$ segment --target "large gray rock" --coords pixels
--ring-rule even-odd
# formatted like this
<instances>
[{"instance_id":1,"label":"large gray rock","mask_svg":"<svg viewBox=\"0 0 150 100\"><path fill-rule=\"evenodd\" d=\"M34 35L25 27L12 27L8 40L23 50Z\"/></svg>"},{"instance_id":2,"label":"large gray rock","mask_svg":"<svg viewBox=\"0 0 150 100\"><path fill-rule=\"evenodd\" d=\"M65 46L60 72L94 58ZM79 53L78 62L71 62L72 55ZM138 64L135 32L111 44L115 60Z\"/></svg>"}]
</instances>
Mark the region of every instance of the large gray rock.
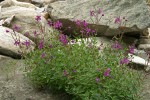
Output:
<instances>
[{"instance_id":1,"label":"large gray rock","mask_svg":"<svg viewBox=\"0 0 150 100\"><path fill-rule=\"evenodd\" d=\"M145 50L140 50L134 49L134 55L138 56L146 60L150 59L149 58L148 52L144 51Z\"/></svg>"},{"instance_id":2,"label":"large gray rock","mask_svg":"<svg viewBox=\"0 0 150 100\"><path fill-rule=\"evenodd\" d=\"M138 47L138 49L143 50L148 50L149 52L150 48L150 44L140 44Z\"/></svg>"},{"instance_id":3,"label":"large gray rock","mask_svg":"<svg viewBox=\"0 0 150 100\"><path fill-rule=\"evenodd\" d=\"M15 6L12 6L8 7L2 7L1 10L1 19L6 18L7 18L13 15L20 16L26 16L24 15L28 16L32 16L32 17L37 15L36 11L34 9L30 8ZM25 20L25 19L24 18L24 20Z\"/></svg>"},{"instance_id":4,"label":"large gray rock","mask_svg":"<svg viewBox=\"0 0 150 100\"><path fill-rule=\"evenodd\" d=\"M91 24L92 23L89 11L94 9L98 10L99 8L102 9L102 14L100 15L101 17L103 13L104 15L100 21L100 25L96 27L98 28L98 33L97 35L113 36L118 34L123 30L119 29L118 28L118 24L115 24L114 21L115 18L121 16L121 18L122 20L124 16L128 21L123 31L126 33L129 33L129 35L140 34L146 28L150 26L150 12L148 7L146 4L145 0L108 0L110 1L106 0L65 0L67 1L55 2L50 4L50 8L51 7L54 9L51 11L49 11L49 13L54 19L58 19L64 23L62 24L66 27L68 25L70 25L70 20L77 19L81 20L85 20L89 23ZM62 20L67 20L65 21Z\"/></svg>"},{"instance_id":5,"label":"large gray rock","mask_svg":"<svg viewBox=\"0 0 150 100\"><path fill-rule=\"evenodd\" d=\"M42 26L44 33L45 31L45 38L47 39L52 36L51 35L50 33L54 32L53 31L53 29L47 25L47 20L43 17L46 17L43 14L41 9L37 9L37 10L30 8L21 7L17 6L10 6L12 7L2 8L1 11L1 18L4 19L12 17L13 14L15 16L13 20L12 21L10 26L8 26L6 27L12 28L12 27L14 24L20 27L19 33L23 34L32 40L37 44L38 44L42 37L43 36L41 32L41 28ZM41 16L41 20L37 22L35 19L37 15L40 16ZM34 32L36 31L38 35L39 33L40 35L35 36Z\"/></svg>"},{"instance_id":6,"label":"large gray rock","mask_svg":"<svg viewBox=\"0 0 150 100\"><path fill-rule=\"evenodd\" d=\"M2 7L19 6L21 7L33 8L36 9L37 7L35 5L26 2L26 0L24 0L25 2L19 2L19 0L5 0L0 3L0 6L2 6ZM23 1L23 0L20 0L20 1Z\"/></svg>"},{"instance_id":7,"label":"large gray rock","mask_svg":"<svg viewBox=\"0 0 150 100\"><path fill-rule=\"evenodd\" d=\"M134 65L135 64L143 65L145 67L145 71L150 71L150 65L149 61L142 58L138 56L132 54L128 54L128 58L130 62L131 61Z\"/></svg>"},{"instance_id":8,"label":"large gray rock","mask_svg":"<svg viewBox=\"0 0 150 100\"><path fill-rule=\"evenodd\" d=\"M150 44L150 39L146 39L143 38L139 39L139 44Z\"/></svg>"},{"instance_id":9,"label":"large gray rock","mask_svg":"<svg viewBox=\"0 0 150 100\"><path fill-rule=\"evenodd\" d=\"M13 30L7 28L2 26L0 26L0 54L6 55L14 58L18 58L21 57L21 52L28 53L34 50L35 46L35 43L33 42L29 39L21 34L16 32L16 35L15 37L15 34L13 34ZM26 40L30 42L30 46L29 44L28 48L24 45L16 45L14 44L15 42L16 36L18 38L16 39L20 40L20 44L24 43ZM6 32L6 30L8 31L10 32Z\"/></svg>"}]
</instances>

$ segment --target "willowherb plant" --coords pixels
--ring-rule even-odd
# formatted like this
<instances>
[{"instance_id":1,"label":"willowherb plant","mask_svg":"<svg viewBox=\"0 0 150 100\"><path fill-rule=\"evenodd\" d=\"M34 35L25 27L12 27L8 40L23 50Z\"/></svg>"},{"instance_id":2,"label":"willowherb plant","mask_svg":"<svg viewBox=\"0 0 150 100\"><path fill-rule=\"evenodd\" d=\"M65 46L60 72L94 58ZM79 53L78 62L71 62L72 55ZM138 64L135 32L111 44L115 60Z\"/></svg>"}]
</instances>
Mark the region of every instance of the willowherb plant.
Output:
<instances>
[{"instance_id":1,"label":"willowherb plant","mask_svg":"<svg viewBox=\"0 0 150 100\"><path fill-rule=\"evenodd\" d=\"M30 70L27 75L37 87L46 87L55 90L61 90L65 91L70 94L74 96L72 97L77 100L103 100L105 99L110 100L114 99L118 100L122 99L125 100L136 99L137 97L137 91L139 86L140 85L136 83L139 81L140 77L139 78L136 71L134 71L134 72L125 65L130 61L126 58L124 58L124 54L121 50L117 49L118 50L114 49L108 47L101 51L101 54L99 54L99 50L93 45L89 48L90 47L85 47L85 43L81 43L81 45L75 43L71 45L65 44L67 45L62 45L58 39L58 44L57 46L46 49L36 50L35 52L28 55L28 59L26 59L28 67L28 71L30 68Z\"/></svg>"},{"instance_id":2,"label":"willowherb plant","mask_svg":"<svg viewBox=\"0 0 150 100\"><path fill-rule=\"evenodd\" d=\"M21 56L24 57L22 56L26 55L27 51L28 50L30 46L30 42L32 42L30 40L26 40L22 41L19 34L16 32L20 31L20 28L22 28L16 25L13 25L12 27L12 31L11 31L7 29L6 30L6 34L10 34L12 38L14 41L13 45L14 43L14 45L19 47L21 49L17 52L20 53Z\"/></svg>"},{"instance_id":3,"label":"willowherb plant","mask_svg":"<svg viewBox=\"0 0 150 100\"><path fill-rule=\"evenodd\" d=\"M115 16L117 17L112 16L112 13L111 15L107 17L110 19L104 19L109 21L105 22L108 24L105 24L109 26L110 23L115 23L113 24L117 25L118 29L120 30L120 34L118 36L114 36L115 39L117 39L117 41L121 41L123 37L125 31L126 25L128 21L126 17L122 16L124 17L120 16ZM90 13L90 18L92 22L92 23L97 24L102 24L100 22L103 17L105 17L105 15L102 10L103 9L100 9L96 10L94 6L94 10L91 10ZM97 29L95 29L96 31L96 35L97 33ZM117 38L118 37L120 38Z\"/></svg>"},{"instance_id":4,"label":"willowherb plant","mask_svg":"<svg viewBox=\"0 0 150 100\"><path fill-rule=\"evenodd\" d=\"M51 44L43 44L43 41L41 40L38 46L39 49L36 50L27 55L26 56L25 62L27 66L27 75L32 81L35 86L39 88L43 88L44 87L55 90L62 90L72 95L73 100L136 100L139 98L138 93L139 87L140 89L140 84L141 78L136 70L133 70L128 67L127 64L130 63L126 54L127 53L133 53L133 46L129 46L128 48L123 48L123 46L117 41L113 44L109 46L103 47L103 42L98 48L96 45L95 39L91 37L91 39L87 43L86 39L82 39L79 41L77 37L74 41L70 39L60 31L60 33L55 35L55 37L51 39ZM95 30L90 29L85 21L76 20L77 29L80 29L83 37L90 38L90 34L94 34ZM62 27L62 23L59 21L54 22L48 21L48 25L56 29L60 29ZM94 10L89 13L93 16L95 15ZM115 21L117 23L121 22L118 17ZM102 14L101 16L104 16L99 9L97 14ZM37 17L37 22L41 18ZM71 27L67 28L70 29Z\"/></svg>"}]
</instances>

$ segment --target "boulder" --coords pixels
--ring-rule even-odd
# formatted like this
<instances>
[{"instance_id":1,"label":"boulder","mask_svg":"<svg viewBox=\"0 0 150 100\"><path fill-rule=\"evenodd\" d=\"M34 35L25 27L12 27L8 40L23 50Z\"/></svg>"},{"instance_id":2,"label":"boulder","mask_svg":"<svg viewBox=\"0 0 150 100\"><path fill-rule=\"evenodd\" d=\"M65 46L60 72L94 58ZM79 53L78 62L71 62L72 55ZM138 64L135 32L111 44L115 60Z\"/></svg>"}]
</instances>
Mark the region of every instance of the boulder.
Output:
<instances>
[{"instance_id":1,"label":"boulder","mask_svg":"<svg viewBox=\"0 0 150 100\"><path fill-rule=\"evenodd\" d=\"M146 51L142 50L134 49L134 55L135 55L142 58L146 60L148 60L150 55L148 55L148 51Z\"/></svg>"},{"instance_id":2,"label":"boulder","mask_svg":"<svg viewBox=\"0 0 150 100\"><path fill-rule=\"evenodd\" d=\"M60 1L52 3L48 6L51 8L53 8L51 12L49 9L49 13L50 15L53 19L57 19L63 22L63 24L65 27L71 23L74 19L85 20L90 24L93 24L93 22L95 22L94 25L96 26L98 30L97 32L97 36L102 36L100 35L109 36L113 36L121 33L122 32L123 32L129 35L140 35L144 29L150 26L150 12L145 0L121 0L67 0L65 1ZM90 11L93 10L95 11L95 9L97 10L102 9L98 12L100 13L99 15L101 18L99 23L97 22L93 16L90 16ZM115 24L117 23L121 23L123 24L121 25ZM122 23L126 23L126 25L125 25ZM118 29L118 26L122 26L120 27ZM67 21L62 21L64 20L66 20ZM92 17L93 21L91 19ZM116 19L116 23L115 22Z\"/></svg>"},{"instance_id":3,"label":"boulder","mask_svg":"<svg viewBox=\"0 0 150 100\"><path fill-rule=\"evenodd\" d=\"M138 49L142 50L146 50L150 51L150 44L139 44Z\"/></svg>"},{"instance_id":4,"label":"boulder","mask_svg":"<svg viewBox=\"0 0 150 100\"><path fill-rule=\"evenodd\" d=\"M0 26L9 26L14 18L16 16L12 15L11 17L4 20L3 18L0 22Z\"/></svg>"},{"instance_id":5,"label":"boulder","mask_svg":"<svg viewBox=\"0 0 150 100\"><path fill-rule=\"evenodd\" d=\"M150 39L141 38L140 40L139 38L139 44L150 44Z\"/></svg>"},{"instance_id":6,"label":"boulder","mask_svg":"<svg viewBox=\"0 0 150 100\"><path fill-rule=\"evenodd\" d=\"M13 29L12 31L11 29L1 26L0 27L0 54L8 56L15 58L20 58L21 56L22 51L24 53L28 53L34 50L35 46L35 43L33 42L28 38L17 32L16 31L14 35ZM22 44L22 43L26 43L24 42L28 41L30 45L27 47L27 46ZM18 44L15 42L19 42L19 44Z\"/></svg>"},{"instance_id":7,"label":"boulder","mask_svg":"<svg viewBox=\"0 0 150 100\"><path fill-rule=\"evenodd\" d=\"M4 7L17 6L23 7L36 9L37 7L34 5L30 3L24 2L20 2L16 0L6 0L2 2L1 1L0 6Z\"/></svg>"},{"instance_id":8,"label":"boulder","mask_svg":"<svg viewBox=\"0 0 150 100\"><path fill-rule=\"evenodd\" d=\"M40 9L35 10L31 8L28 8L16 6L10 6L12 7L2 8L1 11L1 15L2 17L0 18L4 19L12 17L13 14L15 16L11 22L10 26L6 26L12 29L13 25L17 25L19 28L20 26L19 33L23 34L27 37L34 41L37 45L38 44L42 37L43 36L41 31L41 27L44 29L42 29L44 33L46 39L47 39L52 36L51 35L50 33L54 32L54 30L50 27L48 26L47 21L44 17L45 17L45 14L41 12L43 11ZM41 20L37 21L35 18L37 17L35 16L41 16ZM36 35L38 34L39 34L41 35ZM44 28L42 27L46 27ZM36 34L35 33L36 30Z\"/></svg>"},{"instance_id":9,"label":"boulder","mask_svg":"<svg viewBox=\"0 0 150 100\"><path fill-rule=\"evenodd\" d=\"M130 62L131 60L131 63L141 65L145 67L145 71L150 71L150 63L146 60L138 56L132 54L128 54L128 58Z\"/></svg>"}]
</instances>

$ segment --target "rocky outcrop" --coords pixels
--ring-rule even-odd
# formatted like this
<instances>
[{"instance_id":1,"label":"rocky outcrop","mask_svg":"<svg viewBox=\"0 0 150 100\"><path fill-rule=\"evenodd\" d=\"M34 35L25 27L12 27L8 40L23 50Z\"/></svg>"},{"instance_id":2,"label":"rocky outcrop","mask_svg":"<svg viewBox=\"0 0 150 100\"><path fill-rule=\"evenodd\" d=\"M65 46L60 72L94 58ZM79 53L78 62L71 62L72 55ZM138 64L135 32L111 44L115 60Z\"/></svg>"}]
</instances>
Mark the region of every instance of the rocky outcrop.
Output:
<instances>
[{"instance_id":1,"label":"rocky outcrop","mask_svg":"<svg viewBox=\"0 0 150 100\"><path fill-rule=\"evenodd\" d=\"M13 30L6 28L7 27L0 26L0 54L6 55L14 58L20 58L22 53L28 53L34 50L35 46L35 44L29 39L21 34L17 32L14 33L16 34L14 34ZM25 43L29 42L28 43L28 44Z\"/></svg>"},{"instance_id":2,"label":"rocky outcrop","mask_svg":"<svg viewBox=\"0 0 150 100\"><path fill-rule=\"evenodd\" d=\"M0 3L1 8L2 7L6 7L15 6L26 7L35 9L38 8L34 5L29 3L24 2L20 2L16 0L6 0Z\"/></svg>"},{"instance_id":3,"label":"rocky outcrop","mask_svg":"<svg viewBox=\"0 0 150 100\"><path fill-rule=\"evenodd\" d=\"M42 13L42 9L40 9L40 8L36 10L31 8L20 7L16 6L10 6L12 7L2 8L1 11L1 18L3 19L7 19L12 17L13 14L14 17L10 24L6 25L4 23L4 26L6 26L10 28L14 27L13 26L13 25L17 25L19 28L19 32L23 34L27 37L34 41L37 45L38 44L42 37L41 33L42 34L44 33L47 40L50 36L51 38L51 34L54 30L50 27L48 26L47 21L44 17L46 16L46 13ZM37 21L36 18L38 16L40 16L40 20Z\"/></svg>"},{"instance_id":4,"label":"rocky outcrop","mask_svg":"<svg viewBox=\"0 0 150 100\"><path fill-rule=\"evenodd\" d=\"M123 32L129 35L141 34L142 31L146 28L150 26L150 12L148 7L145 1L143 0L129 0L131 1L123 0L79 0L67 0L65 1L61 1L52 3L51 2L50 7L54 9L50 12L49 13L53 18L61 20L67 20L65 21L66 22L62 21L64 26L66 27L70 22L72 20L77 19L82 20L86 20L89 24L93 23L91 19L92 18L94 22L96 21L95 18L90 16L90 11L100 10L99 11L95 11L98 12L101 19L100 18L100 23L97 25L96 25L98 29L98 33L97 36L103 35L106 36L113 36L119 34L123 31ZM123 22L124 23L126 23L125 27L124 27L118 28L118 23L120 24L121 21L122 25L120 26L124 26Z\"/></svg>"},{"instance_id":5,"label":"rocky outcrop","mask_svg":"<svg viewBox=\"0 0 150 100\"><path fill-rule=\"evenodd\" d=\"M143 36L141 36L141 38L139 40L139 44L138 49L143 49L147 51L150 51L150 29L149 27L146 31L145 29Z\"/></svg>"},{"instance_id":6,"label":"rocky outcrop","mask_svg":"<svg viewBox=\"0 0 150 100\"><path fill-rule=\"evenodd\" d=\"M144 66L145 70L146 71L150 71L150 65L149 61L142 58L138 56L132 54L128 54L128 58L130 62L131 60L132 64L136 64Z\"/></svg>"},{"instance_id":7,"label":"rocky outcrop","mask_svg":"<svg viewBox=\"0 0 150 100\"><path fill-rule=\"evenodd\" d=\"M47 20L50 16L51 20L59 20L63 25L62 29L65 34L72 35L76 36L81 35L81 31L76 24L82 24L93 30L85 30L88 31L96 31L95 38L97 42L96 46L99 47L102 43L104 47L108 44L112 44L111 39L104 37L97 37L100 36L115 36L122 33L126 34L122 38L124 42L128 45L134 44L138 41L137 38L141 37L138 48L143 49L150 50L149 39L149 30L145 30L150 28L150 13L145 1L141 0L133 0L129 1L121 0L112 0L106 1L92 0L65 0L67 1L61 0L6 0L0 3L1 8L0 9L1 12L0 15L1 22L0 20L0 25L3 31L1 36L3 36L4 30L4 26L8 27L13 29L13 26L16 25L19 27L18 34L20 33L26 37L30 39L38 45L44 34L45 38L45 42L50 43L49 39L54 37L53 36L59 32L47 25ZM19 47L16 52L13 45L9 50L3 50L8 52L1 52L2 54L7 55L14 57L20 56L19 52ZM10 40L8 43L13 41L7 33L5 40ZM78 34L73 34L75 29ZM38 16L40 20L36 19ZM5 41L2 38L1 41ZM99 17L95 16L99 15ZM3 49L5 48L7 47L3 47ZM88 23L87 26L86 22ZM86 45L89 46L89 44ZM137 62L132 62L135 63Z\"/></svg>"}]
</instances>

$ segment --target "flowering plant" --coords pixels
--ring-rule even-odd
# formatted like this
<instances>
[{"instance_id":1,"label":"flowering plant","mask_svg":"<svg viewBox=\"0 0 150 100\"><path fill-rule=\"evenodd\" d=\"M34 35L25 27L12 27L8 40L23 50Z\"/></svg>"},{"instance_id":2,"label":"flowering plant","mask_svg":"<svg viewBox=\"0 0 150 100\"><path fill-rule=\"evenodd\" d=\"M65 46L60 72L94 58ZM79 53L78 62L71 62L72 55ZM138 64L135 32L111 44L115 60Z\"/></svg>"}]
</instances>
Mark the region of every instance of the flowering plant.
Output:
<instances>
[{"instance_id":1,"label":"flowering plant","mask_svg":"<svg viewBox=\"0 0 150 100\"><path fill-rule=\"evenodd\" d=\"M135 100L139 97L138 92L140 85L140 81L141 77L139 76L138 72L129 68L126 64L130 63L125 54L127 52L133 53L133 47L131 46L124 50L124 49L119 42L115 42L112 46L106 46L102 51L101 46L99 47L96 46L95 39L92 37L91 41L84 42L82 38L80 43L77 38L74 40L69 39L68 37L61 32L57 34L56 33L55 37L51 38L51 44L43 44L43 41L40 42L38 47L35 51L30 53L26 55L25 64L27 65L26 69L27 75L32 81L35 86L39 88L44 88L42 87L48 88L53 90L62 90L71 95L72 95L73 100ZM87 23L84 21L76 20L75 24L76 23L81 31L82 35L86 35L86 38L89 38L89 34L93 34L95 31L87 27ZM54 22L48 21L48 25L56 29L60 29L62 27L62 23L59 21ZM119 23L121 19L117 18L114 23ZM93 10L90 13L91 16L96 16ZM39 16L35 18L37 21L41 20ZM99 9L97 14L101 14L102 11ZM100 15L104 17L104 14Z\"/></svg>"},{"instance_id":2,"label":"flowering plant","mask_svg":"<svg viewBox=\"0 0 150 100\"><path fill-rule=\"evenodd\" d=\"M73 100L130 100L132 99L135 100L138 98L138 87L140 87L140 78L137 72L130 69L126 66L129 62L124 53L131 51L131 45L128 49L124 50L120 43L116 42L112 45L107 47L102 50L100 48L102 47L97 47L95 41L94 36L91 41L83 42L85 40L81 38L81 41L78 45L79 39L71 40L65 35L60 32L57 36L50 41L54 41L49 45L42 45L42 47L27 55L25 62L27 66L26 71L28 72L27 75L32 81L35 86L39 88L43 88L43 87L58 91L64 91L72 96Z\"/></svg>"}]
</instances>

